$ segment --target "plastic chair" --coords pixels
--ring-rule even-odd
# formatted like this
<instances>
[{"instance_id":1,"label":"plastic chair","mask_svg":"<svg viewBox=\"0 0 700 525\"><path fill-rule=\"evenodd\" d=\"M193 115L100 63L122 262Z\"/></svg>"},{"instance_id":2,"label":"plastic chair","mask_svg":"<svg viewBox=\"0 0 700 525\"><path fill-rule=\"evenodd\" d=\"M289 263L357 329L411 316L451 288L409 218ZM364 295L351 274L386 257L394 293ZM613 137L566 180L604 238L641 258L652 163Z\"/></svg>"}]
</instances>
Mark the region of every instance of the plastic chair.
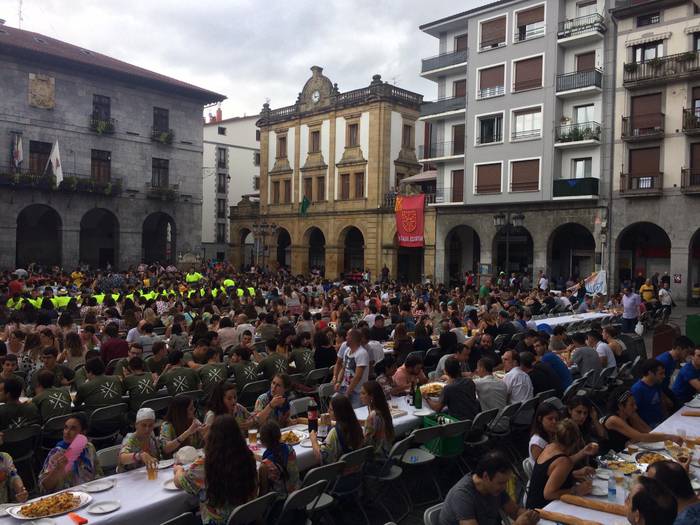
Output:
<instances>
[{"instance_id":1,"label":"plastic chair","mask_svg":"<svg viewBox=\"0 0 700 525\"><path fill-rule=\"evenodd\" d=\"M427 352L421 351L413 351L408 354L407 353L406 359L409 359L409 357L414 356L420 357L422 362L423 361L424 361L426 353Z\"/></svg>"},{"instance_id":2,"label":"plastic chair","mask_svg":"<svg viewBox=\"0 0 700 525\"><path fill-rule=\"evenodd\" d=\"M440 525L440 513L444 503L440 503L426 509L423 516L424 525Z\"/></svg>"},{"instance_id":3,"label":"plastic chair","mask_svg":"<svg viewBox=\"0 0 700 525\"><path fill-rule=\"evenodd\" d=\"M118 404L97 408L89 415L87 437L98 448L97 444L107 442L113 443L119 434L124 424L125 415L128 409L125 403Z\"/></svg>"},{"instance_id":4,"label":"plastic chair","mask_svg":"<svg viewBox=\"0 0 700 525\"><path fill-rule=\"evenodd\" d=\"M119 454L121 449L121 445L116 445L97 450L97 459L105 475L110 475L116 472L119 459Z\"/></svg>"},{"instance_id":5,"label":"plastic chair","mask_svg":"<svg viewBox=\"0 0 700 525\"><path fill-rule=\"evenodd\" d=\"M267 380L261 380L248 383L245 385L239 394L239 402L249 410L253 410L256 401L259 396L269 390L270 382Z\"/></svg>"},{"instance_id":6,"label":"plastic chair","mask_svg":"<svg viewBox=\"0 0 700 525\"><path fill-rule=\"evenodd\" d=\"M368 446L342 455L339 460L345 463L345 471L338 480L332 491L332 495L336 498L341 499L349 499L355 502L361 513L366 524L370 525L369 519L364 509L360 494L362 489L363 472L366 462L370 460L374 453L373 447Z\"/></svg>"},{"instance_id":7,"label":"plastic chair","mask_svg":"<svg viewBox=\"0 0 700 525\"><path fill-rule=\"evenodd\" d=\"M442 350L438 347L433 347L428 350L425 355L424 362L424 369L431 371L435 369L439 361L442 356Z\"/></svg>"},{"instance_id":8,"label":"plastic chair","mask_svg":"<svg viewBox=\"0 0 700 525\"><path fill-rule=\"evenodd\" d=\"M275 492L270 492L247 503L239 506L232 512L227 521L227 525L251 525L257 523L265 523L273 507L274 502L278 499L279 494Z\"/></svg>"},{"instance_id":9,"label":"plastic chair","mask_svg":"<svg viewBox=\"0 0 700 525\"><path fill-rule=\"evenodd\" d=\"M303 397L294 399L289 402L290 406L290 417L295 417L300 414L306 413L308 409L309 402L312 401L312 397Z\"/></svg>"},{"instance_id":10,"label":"plastic chair","mask_svg":"<svg viewBox=\"0 0 700 525\"><path fill-rule=\"evenodd\" d=\"M321 368L312 370L306 375L303 382L308 386L314 386L319 385L329 377L329 372L327 368Z\"/></svg>"},{"instance_id":11,"label":"plastic chair","mask_svg":"<svg viewBox=\"0 0 700 525\"><path fill-rule=\"evenodd\" d=\"M23 479L27 479L27 473L32 481L32 488L37 487L37 482L35 470L33 467L34 461L34 455L39 443L41 432L41 427L37 424L22 427L3 430L3 442L1 450L8 453L11 456L16 467Z\"/></svg>"},{"instance_id":12,"label":"plastic chair","mask_svg":"<svg viewBox=\"0 0 700 525\"><path fill-rule=\"evenodd\" d=\"M536 395L537 399L538 398L539 402L538 404L542 403L544 400L556 396L556 390L552 389L544 391L543 391Z\"/></svg>"},{"instance_id":13,"label":"plastic chair","mask_svg":"<svg viewBox=\"0 0 700 525\"><path fill-rule=\"evenodd\" d=\"M162 419L170 405L174 397L168 395L164 396L158 394L158 397L153 397L145 400L141 403L139 408L151 408L155 413L157 419Z\"/></svg>"},{"instance_id":14,"label":"plastic chair","mask_svg":"<svg viewBox=\"0 0 700 525\"><path fill-rule=\"evenodd\" d=\"M436 460L436 456L431 452L421 446L431 441L442 436L443 430L443 425L413 430L410 436L412 441L410 447L405 453L402 460L402 465L409 465L417 467L425 467L428 471L432 482L436 489L439 500L443 498L442 490L430 466ZM432 502L432 501L423 502L423 504Z\"/></svg>"},{"instance_id":15,"label":"plastic chair","mask_svg":"<svg viewBox=\"0 0 700 525\"><path fill-rule=\"evenodd\" d=\"M562 396L562 401L565 405L569 400L575 396L584 388L587 381L587 377L582 377L572 382L572 383L564 392Z\"/></svg>"},{"instance_id":16,"label":"plastic chair","mask_svg":"<svg viewBox=\"0 0 700 525\"><path fill-rule=\"evenodd\" d=\"M65 422L70 418L74 417L75 413L67 413L69 414L54 416L46 421L41 428L41 434L40 443L42 452L47 453L55 446L55 444L63 438L63 430Z\"/></svg>"},{"instance_id":17,"label":"plastic chair","mask_svg":"<svg viewBox=\"0 0 700 525\"><path fill-rule=\"evenodd\" d=\"M173 518L165 522L162 522L161 525L201 525L201 521L191 512L187 512Z\"/></svg>"},{"instance_id":18,"label":"plastic chair","mask_svg":"<svg viewBox=\"0 0 700 525\"><path fill-rule=\"evenodd\" d=\"M322 411L327 412L331 397L335 394L335 389L333 383L325 383L320 385L318 391L319 399Z\"/></svg>"},{"instance_id":19,"label":"plastic chair","mask_svg":"<svg viewBox=\"0 0 700 525\"><path fill-rule=\"evenodd\" d=\"M308 519L308 507L311 506L312 510L315 503L322 495L327 485L326 480L320 480L315 483L297 490L288 495L283 505L282 510L276 522L277 525L281 525L290 519L289 513L294 518L299 517L298 512L302 510Z\"/></svg>"},{"instance_id":20,"label":"plastic chair","mask_svg":"<svg viewBox=\"0 0 700 525\"><path fill-rule=\"evenodd\" d=\"M324 512L334 504L335 500L327 491L333 486L346 467L345 462L339 461L311 469L306 474L302 483L302 488L312 485L320 481L326 481L326 486L325 490L320 496L317 501L313 502L313 505L307 506L307 511L309 514L309 519L312 519L315 514L319 512Z\"/></svg>"},{"instance_id":21,"label":"plastic chair","mask_svg":"<svg viewBox=\"0 0 700 525\"><path fill-rule=\"evenodd\" d=\"M108 375L112 375L117 365L123 358L115 358L110 360L107 364L105 368L105 374Z\"/></svg>"}]
</instances>

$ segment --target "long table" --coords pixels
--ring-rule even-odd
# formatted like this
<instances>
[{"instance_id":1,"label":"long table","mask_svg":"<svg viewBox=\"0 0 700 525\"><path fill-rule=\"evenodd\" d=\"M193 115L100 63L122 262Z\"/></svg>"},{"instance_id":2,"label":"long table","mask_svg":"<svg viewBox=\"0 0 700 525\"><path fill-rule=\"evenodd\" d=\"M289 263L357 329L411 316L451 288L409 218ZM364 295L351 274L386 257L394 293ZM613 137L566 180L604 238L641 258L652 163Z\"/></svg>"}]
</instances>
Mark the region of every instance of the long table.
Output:
<instances>
[{"instance_id":1,"label":"long table","mask_svg":"<svg viewBox=\"0 0 700 525\"><path fill-rule=\"evenodd\" d=\"M535 321L538 327L544 324L553 327L559 325L569 324L574 322L585 321L590 321L598 319L600 320L614 316L614 313L594 312L586 312L588 313L574 314L565 316L542 318L544 319L536 319Z\"/></svg>"},{"instance_id":2,"label":"long table","mask_svg":"<svg viewBox=\"0 0 700 525\"><path fill-rule=\"evenodd\" d=\"M107 477L116 481L115 487L104 492L92 494L93 500L90 505L96 502L119 501L121 505L120 509L110 514L102 515L89 514L85 507L76 512L88 519L90 524L100 524L121 525L128 523L159 524L197 506L197 500L181 491L169 491L164 488L163 484L174 476L172 468L159 470L157 481L148 481L145 467ZM422 418L413 415L415 408L407 403L407 397L393 398L389 403L408 413L393 420L396 434L400 435L408 433L422 424ZM296 445L295 449L299 469L303 471L318 465L311 448ZM56 525L75 525L66 515L54 518ZM22 523L6 514L0 518L0 525ZM358 419L364 420L367 416L367 407L355 409ZM73 490L81 490L79 485Z\"/></svg>"},{"instance_id":3,"label":"long table","mask_svg":"<svg viewBox=\"0 0 700 525\"><path fill-rule=\"evenodd\" d=\"M556 500L546 506L545 510L567 514L581 518L598 522L604 525L623 525L628 521L622 516L606 513L576 506ZM653 432L676 434L683 428L686 432L687 437L700 437L700 418L683 416L680 413L690 409L683 407L653 429ZM623 505L627 494L625 489L618 486L616 502ZM700 468L691 464L691 474L697 478L700 474ZM596 478L594 484L607 489L607 482ZM541 524L553 525L553 521L541 520ZM699 452L696 447L694 463L697 459ZM591 496L590 499L598 499Z\"/></svg>"}]
</instances>

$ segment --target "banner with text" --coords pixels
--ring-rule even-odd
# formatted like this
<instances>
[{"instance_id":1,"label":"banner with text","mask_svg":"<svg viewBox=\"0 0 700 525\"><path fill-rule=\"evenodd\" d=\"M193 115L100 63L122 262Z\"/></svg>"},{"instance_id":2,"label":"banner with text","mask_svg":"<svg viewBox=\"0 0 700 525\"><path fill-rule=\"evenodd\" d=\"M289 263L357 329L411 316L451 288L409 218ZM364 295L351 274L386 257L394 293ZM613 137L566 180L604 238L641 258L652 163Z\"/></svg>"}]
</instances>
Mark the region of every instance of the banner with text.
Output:
<instances>
[{"instance_id":1,"label":"banner with text","mask_svg":"<svg viewBox=\"0 0 700 525\"><path fill-rule=\"evenodd\" d=\"M424 214L425 194L418 194L420 195L404 196L397 195L395 205L396 223L399 246L404 247L420 247L424 246Z\"/></svg>"}]
</instances>

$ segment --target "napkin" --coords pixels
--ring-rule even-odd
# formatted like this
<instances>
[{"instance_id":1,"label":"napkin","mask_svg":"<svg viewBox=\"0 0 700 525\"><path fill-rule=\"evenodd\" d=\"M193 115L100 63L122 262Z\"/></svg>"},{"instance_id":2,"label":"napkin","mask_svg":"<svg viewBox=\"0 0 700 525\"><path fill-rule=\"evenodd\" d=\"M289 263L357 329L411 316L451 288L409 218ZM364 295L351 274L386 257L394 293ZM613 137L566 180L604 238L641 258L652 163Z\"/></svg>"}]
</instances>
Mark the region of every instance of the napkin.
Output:
<instances>
[{"instance_id":1,"label":"napkin","mask_svg":"<svg viewBox=\"0 0 700 525\"><path fill-rule=\"evenodd\" d=\"M566 525L602 525L601 523L594 521L586 520L572 516L556 512L549 511L541 509L536 509L541 519L552 521Z\"/></svg>"},{"instance_id":2,"label":"napkin","mask_svg":"<svg viewBox=\"0 0 700 525\"><path fill-rule=\"evenodd\" d=\"M560 501L574 505L599 511L622 516L627 516L627 512L625 506L620 504L599 501L573 495L565 494L560 497Z\"/></svg>"}]
</instances>

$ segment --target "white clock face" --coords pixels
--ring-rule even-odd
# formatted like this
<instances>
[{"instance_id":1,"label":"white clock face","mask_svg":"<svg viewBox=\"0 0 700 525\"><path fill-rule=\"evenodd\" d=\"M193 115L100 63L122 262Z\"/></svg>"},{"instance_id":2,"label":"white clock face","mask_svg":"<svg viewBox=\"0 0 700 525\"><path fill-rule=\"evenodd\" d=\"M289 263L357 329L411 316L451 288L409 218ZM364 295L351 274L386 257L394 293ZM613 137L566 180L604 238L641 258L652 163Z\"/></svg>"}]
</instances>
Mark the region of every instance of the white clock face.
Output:
<instances>
[{"instance_id":1,"label":"white clock face","mask_svg":"<svg viewBox=\"0 0 700 525\"><path fill-rule=\"evenodd\" d=\"M320 100L320 92L317 90L313 92L311 97L313 102L317 104Z\"/></svg>"}]
</instances>

